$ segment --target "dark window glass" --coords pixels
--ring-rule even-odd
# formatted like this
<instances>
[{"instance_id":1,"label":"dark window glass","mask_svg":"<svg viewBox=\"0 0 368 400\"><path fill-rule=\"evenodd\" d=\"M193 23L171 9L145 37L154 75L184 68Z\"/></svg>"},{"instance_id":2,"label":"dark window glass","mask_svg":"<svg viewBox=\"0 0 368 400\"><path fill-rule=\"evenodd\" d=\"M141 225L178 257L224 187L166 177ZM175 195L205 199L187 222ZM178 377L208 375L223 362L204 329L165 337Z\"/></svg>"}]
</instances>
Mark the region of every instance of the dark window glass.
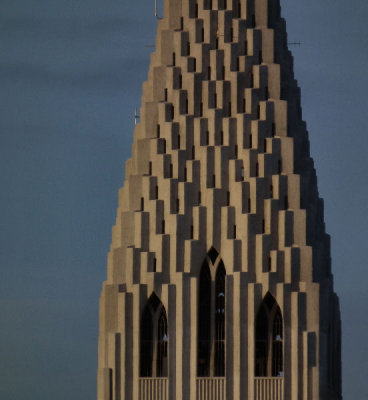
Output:
<instances>
[{"instance_id":1,"label":"dark window glass","mask_svg":"<svg viewBox=\"0 0 368 400\"><path fill-rule=\"evenodd\" d=\"M164 307L162 307L158 322L157 350L157 362L156 377L167 377L168 372L167 347L168 343L167 328L167 322L166 313Z\"/></svg>"},{"instance_id":2,"label":"dark window glass","mask_svg":"<svg viewBox=\"0 0 368 400\"><path fill-rule=\"evenodd\" d=\"M211 306L211 277L209 267L205 261L200 271L199 294L198 325L198 356L197 373L199 377L210 376L210 361L211 339L211 312L210 314Z\"/></svg>"},{"instance_id":3,"label":"dark window glass","mask_svg":"<svg viewBox=\"0 0 368 400\"><path fill-rule=\"evenodd\" d=\"M140 351L140 377L151 377L152 375L153 346L153 325L152 314L149 305L147 304L143 312L141 323L140 336L140 344L141 342Z\"/></svg>"},{"instance_id":4,"label":"dark window glass","mask_svg":"<svg viewBox=\"0 0 368 400\"><path fill-rule=\"evenodd\" d=\"M215 365L214 376L225 376L225 279L226 273L223 262L221 261L217 269L215 287L216 287L215 294L216 298L215 299L215 352L214 357Z\"/></svg>"}]
</instances>

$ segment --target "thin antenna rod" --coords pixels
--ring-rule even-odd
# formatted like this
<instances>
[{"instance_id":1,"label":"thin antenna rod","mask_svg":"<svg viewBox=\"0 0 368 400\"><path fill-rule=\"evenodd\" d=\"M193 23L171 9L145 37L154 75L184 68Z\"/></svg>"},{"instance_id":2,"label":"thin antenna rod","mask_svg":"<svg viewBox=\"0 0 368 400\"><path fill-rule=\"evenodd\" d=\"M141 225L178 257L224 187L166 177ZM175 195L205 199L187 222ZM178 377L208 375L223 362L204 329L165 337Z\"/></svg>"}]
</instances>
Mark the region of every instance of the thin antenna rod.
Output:
<instances>
[{"instance_id":1,"label":"thin antenna rod","mask_svg":"<svg viewBox=\"0 0 368 400\"><path fill-rule=\"evenodd\" d=\"M158 15L158 0L155 0L155 18L157 19L161 19Z\"/></svg>"},{"instance_id":2,"label":"thin antenna rod","mask_svg":"<svg viewBox=\"0 0 368 400\"><path fill-rule=\"evenodd\" d=\"M139 109L135 108L134 121L136 126L138 124L140 117L139 112L138 114L138 110Z\"/></svg>"}]
</instances>

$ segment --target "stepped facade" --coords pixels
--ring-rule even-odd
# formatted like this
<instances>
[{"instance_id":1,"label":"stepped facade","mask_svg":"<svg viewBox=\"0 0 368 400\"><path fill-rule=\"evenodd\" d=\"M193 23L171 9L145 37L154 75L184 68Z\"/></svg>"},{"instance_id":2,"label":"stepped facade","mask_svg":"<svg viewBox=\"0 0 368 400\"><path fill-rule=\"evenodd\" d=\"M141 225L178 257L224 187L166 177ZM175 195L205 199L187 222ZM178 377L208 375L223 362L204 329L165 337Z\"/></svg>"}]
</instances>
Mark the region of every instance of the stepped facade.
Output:
<instances>
[{"instance_id":1,"label":"stepped facade","mask_svg":"<svg viewBox=\"0 0 368 400\"><path fill-rule=\"evenodd\" d=\"M107 280L103 284L100 305L98 400L341 400L340 313L331 273L330 239L325 231L322 201L318 194L316 174L309 150L308 134L301 115L300 90L294 77L292 56L288 49L285 22L281 17L279 0L165 0L163 19L158 24L155 52L151 56L148 80L144 83L140 122L135 126L132 158L127 161L124 187L119 191L119 203L108 260Z\"/></svg>"}]
</instances>

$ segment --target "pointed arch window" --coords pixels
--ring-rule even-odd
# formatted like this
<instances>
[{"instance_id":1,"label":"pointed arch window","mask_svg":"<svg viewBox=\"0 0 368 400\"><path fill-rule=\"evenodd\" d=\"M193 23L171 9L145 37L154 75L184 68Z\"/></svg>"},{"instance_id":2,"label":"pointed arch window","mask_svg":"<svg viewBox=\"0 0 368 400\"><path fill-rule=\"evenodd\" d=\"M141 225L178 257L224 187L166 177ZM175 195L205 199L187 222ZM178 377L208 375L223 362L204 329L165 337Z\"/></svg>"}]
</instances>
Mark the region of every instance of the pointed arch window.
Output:
<instances>
[{"instance_id":1,"label":"pointed arch window","mask_svg":"<svg viewBox=\"0 0 368 400\"><path fill-rule=\"evenodd\" d=\"M255 376L283 376L283 321L281 311L274 297L269 293L267 293L257 313L255 328Z\"/></svg>"},{"instance_id":2,"label":"pointed arch window","mask_svg":"<svg viewBox=\"0 0 368 400\"><path fill-rule=\"evenodd\" d=\"M217 268L215 286L216 290L215 303L215 335L214 339L215 343L215 352L214 357L215 365L214 376L225 376L225 278L226 274L223 262L221 260Z\"/></svg>"},{"instance_id":3,"label":"pointed arch window","mask_svg":"<svg viewBox=\"0 0 368 400\"><path fill-rule=\"evenodd\" d=\"M226 353L225 338L226 331L225 326L225 283L226 271L223 263L217 251L213 248L211 248L201 268L199 279L198 312L198 316L197 375L201 377L212 376L225 376L225 357Z\"/></svg>"},{"instance_id":4,"label":"pointed arch window","mask_svg":"<svg viewBox=\"0 0 368 400\"><path fill-rule=\"evenodd\" d=\"M198 325L198 355L197 370L198 376L209 376L210 364L211 334L211 317L210 313L211 307L211 273L207 262L206 260L202 266L200 274L199 291Z\"/></svg>"},{"instance_id":5,"label":"pointed arch window","mask_svg":"<svg viewBox=\"0 0 368 400\"><path fill-rule=\"evenodd\" d=\"M147 302L142 314L140 329L140 377L167 377L168 371L168 328L167 317L165 308L159 298L153 293Z\"/></svg>"}]
</instances>

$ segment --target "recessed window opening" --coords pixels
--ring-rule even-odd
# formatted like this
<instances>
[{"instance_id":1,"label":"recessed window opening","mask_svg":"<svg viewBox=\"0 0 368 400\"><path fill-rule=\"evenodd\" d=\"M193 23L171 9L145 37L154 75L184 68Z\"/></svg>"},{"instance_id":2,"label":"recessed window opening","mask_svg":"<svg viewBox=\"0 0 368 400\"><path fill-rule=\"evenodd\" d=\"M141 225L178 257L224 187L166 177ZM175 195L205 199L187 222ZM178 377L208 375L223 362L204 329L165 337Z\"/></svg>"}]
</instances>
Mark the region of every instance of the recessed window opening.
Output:
<instances>
[{"instance_id":1,"label":"recessed window opening","mask_svg":"<svg viewBox=\"0 0 368 400\"><path fill-rule=\"evenodd\" d=\"M282 317L280 309L278 309L275 316L273 326L273 332L272 355L272 376L279 376L277 377L283 376L283 326Z\"/></svg>"},{"instance_id":2,"label":"recessed window opening","mask_svg":"<svg viewBox=\"0 0 368 400\"><path fill-rule=\"evenodd\" d=\"M156 377L165 377L168 375L167 366L168 345L167 326L167 322L166 313L163 307L162 308L158 322L157 345L157 358Z\"/></svg>"},{"instance_id":3,"label":"recessed window opening","mask_svg":"<svg viewBox=\"0 0 368 400\"><path fill-rule=\"evenodd\" d=\"M166 87L164 90L164 101L167 102L168 100L168 90Z\"/></svg>"},{"instance_id":4,"label":"recessed window opening","mask_svg":"<svg viewBox=\"0 0 368 400\"><path fill-rule=\"evenodd\" d=\"M228 207L230 204L230 193L231 192L227 191L226 204Z\"/></svg>"},{"instance_id":5,"label":"recessed window opening","mask_svg":"<svg viewBox=\"0 0 368 400\"><path fill-rule=\"evenodd\" d=\"M265 297L259 309L256 317L255 342L256 347L255 356L255 376L258 377L283 377L283 321L281 311L276 301L272 295L269 292Z\"/></svg>"},{"instance_id":6,"label":"recessed window opening","mask_svg":"<svg viewBox=\"0 0 368 400\"><path fill-rule=\"evenodd\" d=\"M175 51L172 55L172 63L174 67L176 64L176 54Z\"/></svg>"},{"instance_id":7,"label":"recessed window opening","mask_svg":"<svg viewBox=\"0 0 368 400\"><path fill-rule=\"evenodd\" d=\"M241 18L241 4L242 3L238 2L238 18Z\"/></svg>"},{"instance_id":8,"label":"recessed window opening","mask_svg":"<svg viewBox=\"0 0 368 400\"><path fill-rule=\"evenodd\" d=\"M257 119L260 119L260 106L258 103L257 108Z\"/></svg>"},{"instance_id":9,"label":"recessed window opening","mask_svg":"<svg viewBox=\"0 0 368 400\"><path fill-rule=\"evenodd\" d=\"M184 171L184 181L187 181L187 169L185 166Z\"/></svg>"},{"instance_id":10,"label":"recessed window opening","mask_svg":"<svg viewBox=\"0 0 368 400\"><path fill-rule=\"evenodd\" d=\"M113 400L113 371L110 367L109 372L109 400Z\"/></svg>"},{"instance_id":11,"label":"recessed window opening","mask_svg":"<svg viewBox=\"0 0 368 400\"><path fill-rule=\"evenodd\" d=\"M233 237L235 240L236 236L236 225L234 225L233 228Z\"/></svg>"},{"instance_id":12,"label":"recessed window opening","mask_svg":"<svg viewBox=\"0 0 368 400\"><path fill-rule=\"evenodd\" d=\"M204 116L203 115L203 104L201 101L200 106L200 117Z\"/></svg>"},{"instance_id":13,"label":"recessed window opening","mask_svg":"<svg viewBox=\"0 0 368 400\"><path fill-rule=\"evenodd\" d=\"M160 126L158 123L157 128L157 132L156 130L157 138L160 138Z\"/></svg>"},{"instance_id":14,"label":"recessed window opening","mask_svg":"<svg viewBox=\"0 0 368 400\"><path fill-rule=\"evenodd\" d=\"M251 213L251 200L252 199L248 198L248 213Z\"/></svg>"},{"instance_id":15,"label":"recessed window opening","mask_svg":"<svg viewBox=\"0 0 368 400\"><path fill-rule=\"evenodd\" d=\"M174 118L174 105L172 105L171 108L171 120L175 119Z\"/></svg>"},{"instance_id":16,"label":"recessed window opening","mask_svg":"<svg viewBox=\"0 0 368 400\"><path fill-rule=\"evenodd\" d=\"M242 110L244 114L246 111L246 102L245 98L243 98L242 103Z\"/></svg>"},{"instance_id":17,"label":"recessed window opening","mask_svg":"<svg viewBox=\"0 0 368 400\"><path fill-rule=\"evenodd\" d=\"M230 31L230 41L233 42L234 32L233 28L231 26Z\"/></svg>"},{"instance_id":18,"label":"recessed window opening","mask_svg":"<svg viewBox=\"0 0 368 400\"><path fill-rule=\"evenodd\" d=\"M209 65L207 69L207 74L208 80L211 80L211 68Z\"/></svg>"},{"instance_id":19,"label":"recessed window opening","mask_svg":"<svg viewBox=\"0 0 368 400\"><path fill-rule=\"evenodd\" d=\"M241 170L241 178L244 179L244 168L242 165Z\"/></svg>"},{"instance_id":20,"label":"recessed window opening","mask_svg":"<svg viewBox=\"0 0 368 400\"><path fill-rule=\"evenodd\" d=\"M206 134L206 144L209 145L209 132L207 129Z\"/></svg>"},{"instance_id":21,"label":"recessed window opening","mask_svg":"<svg viewBox=\"0 0 368 400\"><path fill-rule=\"evenodd\" d=\"M187 54L189 57L190 53L190 42L187 42Z\"/></svg>"},{"instance_id":22,"label":"recessed window opening","mask_svg":"<svg viewBox=\"0 0 368 400\"><path fill-rule=\"evenodd\" d=\"M256 21L254 13L251 18L251 24L253 28L256 26Z\"/></svg>"},{"instance_id":23,"label":"recessed window opening","mask_svg":"<svg viewBox=\"0 0 368 400\"><path fill-rule=\"evenodd\" d=\"M262 219L262 232L264 235L265 231L265 219Z\"/></svg>"},{"instance_id":24,"label":"recessed window opening","mask_svg":"<svg viewBox=\"0 0 368 400\"><path fill-rule=\"evenodd\" d=\"M219 40L217 36L216 38L215 45L215 49L218 49L219 44Z\"/></svg>"},{"instance_id":25,"label":"recessed window opening","mask_svg":"<svg viewBox=\"0 0 368 400\"><path fill-rule=\"evenodd\" d=\"M207 262L205 261L201 269L199 280L198 316L198 324L197 363L197 375L201 377L210 376L211 338L211 312L210 314L211 306L211 273Z\"/></svg>"},{"instance_id":26,"label":"recessed window opening","mask_svg":"<svg viewBox=\"0 0 368 400\"><path fill-rule=\"evenodd\" d=\"M168 377L168 326L166 312L159 298L153 293L147 302L142 314L140 326L140 377Z\"/></svg>"},{"instance_id":27,"label":"recessed window opening","mask_svg":"<svg viewBox=\"0 0 368 400\"><path fill-rule=\"evenodd\" d=\"M198 18L198 4L195 4L195 18Z\"/></svg>"},{"instance_id":28,"label":"recessed window opening","mask_svg":"<svg viewBox=\"0 0 368 400\"><path fill-rule=\"evenodd\" d=\"M236 62L236 70L239 71L240 67L240 62L239 57L237 57Z\"/></svg>"},{"instance_id":29,"label":"recessed window opening","mask_svg":"<svg viewBox=\"0 0 368 400\"><path fill-rule=\"evenodd\" d=\"M166 141L167 140L163 139L163 152L165 155L166 151Z\"/></svg>"},{"instance_id":30,"label":"recessed window opening","mask_svg":"<svg viewBox=\"0 0 368 400\"><path fill-rule=\"evenodd\" d=\"M232 104L230 101L228 104L228 116L231 116L232 110Z\"/></svg>"},{"instance_id":31,"label":"recessed window opening","mask_svg":"<svg viewBox=\"0 0 368 400\"><path fill-rule=\"evenodd\" d=\"M201 206L201 191L199 191L198 194L198 205Z\"/></svg>"},{"instance_id":32,"label":"recessed window opening","mask_svg":"<svg viewBox=\"0 0 368 400\"><path fill-rule=\"evenodd\" d=\"M148 174L151 175L152 175L152 162L149 162L149 169Z\"/></svg>"},{"instance_id":33,"label":"recessed window opening","mask_svg":"<svg viewBox=\"0 0 368 400\"><path fill-rule=\"evenodd\" d=\"M195 73L196 71L196 59L194 58L193 63L193 67Z\"/></svg>"},{"instance_id":34,"label":"recessed window opening","mask_svg":"<svg viewBox=\"0 0 368 400\"><path fill-rule=\"evenodd\" d=\"M271 271L272 269L272 260L270 256L268 258L268 271Z\"/></svg>"},{"instance_id":35,"label":"recessed window opening","mask_svg":"<svg viewBox=\"0 0 368 400\"><path fill-rule=\"evenodd\" d=\"M182 87L182 74L180 74L179 77L179 89L183 88Z\"/></svg>"},{"instance_id":36,"label":"recessed window opening","mask_svg":"<svg viewBox=\"0 0 368 400\"><path fill-rule=\"evenodd\" d=\"M143 211L144 211L144 197L141 197L140 206L140 210Z\"/></svg>"},{"instance_id":37,"label":"recessed window opening","mask_svg":"<svg viewBox=\"0 0 368 400\"><path fill-rule=\"evenodd\" d=\"M282 170L282 161L280 160L278 160L278 173L281 174Z\"/></svg>"},{"instance_id":38,"label":"recessed window opening","mask_svg":"<svg viewBox=\"0 0 368 400\"><path fill-rule=\"evenodd\" d=\"M238 145L235 145L234 148L234 157L237 158L238 158Z\"/></svg>"},{"instance_id":39,"label":"recessed window opening","mask_svg":"<svg viewBox=\"0 0 368 400\"><path fill-rule=\"evenodd\" d=\"M263 60L262 50L260 50L259 53L259 63L262 64Z\"/></svg>"},{"instance_id":40,"label":"recessed window opening","mask_svg":"<svg viewBox=\"0 0 368 400\"><path fill-rule=\"evenodd\" d=\"M193 239L194 235L194 229L192 224L190 227L190 239Z\"/></svg>"},{"instance_id":41,"label":"recessed window opening","mask_svg":"<svg viewBox=\"0 0 368 400\"><path fill-rule=\"evenodd\" d=\"M217 108L217 95L218 94L214 93L214 101L213 99L214 103L214 108Z\"/></svg>"},{"instance_id":42,"label":"recessed window opening","mask_svg":"<svg viewBox=\"0 0 368 400\"><path fill-rule=\"evenodd\" d=\"M204 42L204 28L202 28L201 31L201 41Z\"/></svg>"},{"instance_id":43,"label":"recessed window opening","mask_svg":"<svg viewBox=\"0 0 368 400\"><path fill-rule=\"evenodd\" d=\"M173 176L173 165L174 164L170 163L170 178L174 177Z\"/></svg>"},{"instance_id":44,"label":"recessed window opening","mask_svg":"<svg viewBox=\"0 0 368 400\"><path fill-rule=\"evenodd\" d=\"M185 18L181 17L180 22L180 30L184 30L184 19Z\"/></svg>"},{"instance_id":45,"label":"recessed window opening","mask_svg":"<svg viewBox=\"0 0 368 400\"><path fill-rule=\"evenodd\" d=\"M289 207L289 204L288 197L287 194L284 198L284 208L286 211Z\"/></svg>"},{"instance_id":46,"label":"recessed window opening","mask_svg":"<svg viewBox=\"0 0 368 400\"><path fill-rule=\"evenodd\" d=\"M163 218L162 222L161 233L164 234L165 232L165 221Z\"/></svg>"},{"instance_id":47,"label":"recessed window opening","mask_svg":"<svg viewBox=\"0 0 368 400\"><path fill-rule=\"evenodd\" d=\"M223 66L222 69L222 78L220 79L225 80L225 66Z\"/></svg>"},{"instance_id":48,"label":"recessed window opening","mask_svg":"<svg viewBox=\"0 0 368 400\"><path fill-rule=\"evenodd\" d=\"M255 174L257 178L259 175L259 164L257 161L256 166L256 171Z\"/></svg>"},{"instance_id":49,"label":"recessed window opening","mask_svg":"<svg viewBox=\"0 0 368 400\"><path fill-rule=\"evenodd\" d=\"M267 101L269 98L269 90L268 86L265 86L265 97Z\"/></svg>"},{"instance_id":50,"label":"recessed window opening","mask_svg":"<svg viewBox=\"0 0 368 400\"><path fill-rule=\"evenodd\" d=\"M267 141L265 137L263 143L263 147L265 154L267 151Z\"/></svg>"},{"instance_id":51,"label":"recessed window opening","mask_svg":"<svg viewBox=\"0 0 368 400\"><path fill-rule=\"evenodd\" d=\"M178 197L176 200L176 213L179 213L180 209L180 201Z\"/></svg>"},{"instance_id":52,"label":"recessed window opening","mask_svg":"<svg viewBox=\"0 0 368 400\"><path fill-rule=\"evenodd\" d=\"M220 145L223 145L224 141L224 134L222 130L220 133Z\"/></svg>"},{"instance_id":53,"label":"recessed window opening","mask_svg":"<svg viewBox=\"0 0 368 400\"><path fill-rule=\"evenodd\" d=\"M215 281L215 346L214 363L215 365L214 376L219 376L217 377L225 376L225 279L226 273L222 260L217 269Z\"/></svg>"},{"instance_id":54,"label":"recessed window opening","mask_svg":"<svg viewBox=\"0 0 368 400\"><path fill-rule=\"evenodd\" d=\"M272 137L274 137L276 133L276 127L275 123L272 123L271 131L272 133Z\"/></svg>"},{"instance_id":55,"label":"recessed window opening","mask_svg":"<svg viewBox=\"0 0 368 400\"><path fill-rule=\"evenodd\" d=\"M212 179L212 187L215 187L216 185L216 178L215 174L213 174Z\"/></svg>"},{"instance_id":56,"label":"recessed window opening","mask_svg":"<svg viewBox=\"0 0 368 400\"><path fill-rule=\"evenodd\" d=\"M157 261L156 256L153 260L153 272L156 272L157 268Z\"/></svg>"},{"instance_id":57,"label":"recessed window opening","mask_svg":"<svg viewBox=\"0 0 368 400\"><path fill-rule=\"evenodd\" d=\"M150 307L146 306L143 312L141 321L140 338L140 377L152 377L153 347L153 321L151 312Z\"/></svg>"},{"instance_id":58,"label":"recessed window opening","mask_svg":"<svg viewBox=\"0 0 368 400\"><path fill-rule=\"evenodd\" d=\"M270 188L270 197L273 198L273 186L271 183Z\"/></svg>"},{"instance_id":59,"label":"recessed window opening","mask_svg":"<svg viewBox=\"0 0 368 400\"><path fill-rule=\"evenodd\" d=\"M252 142L253 140L252 139L253 137L251 133L249 136L249 148L250 148L254 147L252 146Z\"/></svg>"},{"instance_id":60,"label":"recessed window opening","mask_svg":"<svg viewBox=\"0 0 368 400\"><path fill-rule=\"evenodd\" d=\"M158 199L158 187L156 184L155 189L155 199Z\"/></svg>"},{"instance_id":61,"label":"recessed window opening","mask_svg":"<svg viewBox=\"0 0 368 400\"><path fill-rule=\"evenodd\" d=\"M188 114L188 107L189 109L188 103L188 99L186 99L185 102L185 113Z\"/></svg>"},{"instance_id":62,"label":"recessed window opening","mask_svg":"<svg viewBox=\"0 0 368 400\"><path fill-rule=\"evenodd\" d=\"M195 158L195 147L196 146L192 145L191 154L192 160L196 159Z\"/></svg>"}]
</instances>

